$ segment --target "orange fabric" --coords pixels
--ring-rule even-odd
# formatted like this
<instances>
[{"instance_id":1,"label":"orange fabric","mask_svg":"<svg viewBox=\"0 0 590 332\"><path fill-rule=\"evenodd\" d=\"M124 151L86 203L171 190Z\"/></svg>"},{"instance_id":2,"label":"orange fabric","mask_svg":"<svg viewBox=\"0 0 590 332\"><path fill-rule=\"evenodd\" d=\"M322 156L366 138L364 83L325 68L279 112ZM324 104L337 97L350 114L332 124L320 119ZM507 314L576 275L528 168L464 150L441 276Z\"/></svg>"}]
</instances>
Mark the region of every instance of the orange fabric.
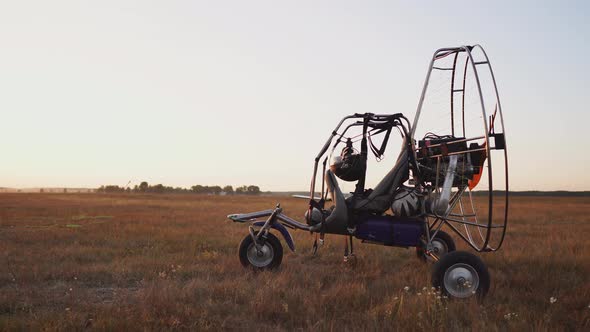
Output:
<instances>
[{"instance_id":1,"label":"orange fabric","mask_svg":"<svg viewBox=\"0 0 590 332\"><path fill-rule=\"evenodd\" d=\"M480 168L480 170L478 174L474 174L473 179L469 180L468 179L468 184L469 190L471 190L477 186L480 180L484 170L483 166L487 157L487 152L482 159L479 166ZM484 143L483 148L487 147L486 146L486 143Z\"/></svg>"}]
</instances>

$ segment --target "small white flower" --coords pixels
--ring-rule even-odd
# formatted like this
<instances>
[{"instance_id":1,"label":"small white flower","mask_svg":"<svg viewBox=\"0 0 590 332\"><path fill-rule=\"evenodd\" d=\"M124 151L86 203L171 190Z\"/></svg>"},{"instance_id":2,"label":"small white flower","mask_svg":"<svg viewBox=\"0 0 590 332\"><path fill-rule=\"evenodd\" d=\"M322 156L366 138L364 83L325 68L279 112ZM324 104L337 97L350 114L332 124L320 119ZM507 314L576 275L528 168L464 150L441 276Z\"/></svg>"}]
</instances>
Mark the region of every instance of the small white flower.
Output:
<instances>
[{"instance_id":1,"label":"small white flower","mask_svg":"<svg viewBox=\"0 0 590 332\"><path fill-rule=\"evenodd\" d=\"M435 287L431 287L431 289L433 292L437 290L436 289Z\"/></svg>"},{"instance_id":2,"label":"small white flower","mask_svg":"<svg viewBox=\"0 0 590 332\"><path fill-rule=\"evenodd\" d=\"M422 290L423 291L427 291L427 287L423 287Z\"/></svg>"},{"instance_id":3,"label":"small white flower","mask_svg":"<svg viewBox=\"0 0 590 332\"><path fill-rule=\"evenodd\" d=\"M409 286L405 286L404 289L404 291L408 292L410 289L410 287Z\"/></svg>"},{"instance_id":4,"label":"small white flower","mask_svg":"<svg viewBox=\"0 0 590 332\"><path fill-rule=\"evenodd\" d=\"M514 313L509 313L504 315L504 317L507 321L508 320L518 317L518 314L513 312Z\"/></svg>"},{"instance_id":5,"label":"small white flower","mask_svg":"<svg viewBox=\"0 0 590 332\"><path fill-rule=\"evenodd\" d=\"M398 297L397 296L392 299L394 300L398 300ZM590 307L590 306L589 305L589 307Z\"/></svg>"},{"instance_id":6,"label":"small white flower","mask_svg":"<svg viewBox=\"0 0 590 332\"><path fill-rule=\"evenodd\" d=\"M423 295L419 292L419 293L416 294L419 296Z\"/></svg>"},{"instance_id":7,"label":"small white flower","mask_svg":"<svg viewBox=\"0 0 590 332\"><path fill-rule=\"evenodd\" d=\"M557 298L555 297L550 297L549 302L552 304L556 302L557 302Z\"/></svg>"}]
</instances>

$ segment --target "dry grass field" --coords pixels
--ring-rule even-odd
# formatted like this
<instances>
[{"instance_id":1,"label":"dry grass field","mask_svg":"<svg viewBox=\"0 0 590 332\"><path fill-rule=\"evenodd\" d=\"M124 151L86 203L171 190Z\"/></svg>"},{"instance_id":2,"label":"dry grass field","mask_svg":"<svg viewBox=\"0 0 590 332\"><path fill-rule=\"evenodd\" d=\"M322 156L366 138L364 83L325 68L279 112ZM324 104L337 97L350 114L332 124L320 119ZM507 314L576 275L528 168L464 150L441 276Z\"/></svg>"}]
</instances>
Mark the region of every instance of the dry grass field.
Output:
<instances>
[{"instance_id":1,"label":"dry grass field","mask_svg":"<svg viewBox=\"0 0 590 332\"><path fill-rule=\"evenodd\" d=\"M504 247L496 254L481 254L491 273L492 287L483 305L470 301L447 301L430 291L430 265L418 261L413 250L356 244L357 264L342 263L343 239L336 236L326 236L326 244L315 257L311 255L312 235L301 231L293 232L298 252L292 254L284 244L285 254L281 268L273 272L254 273L243 269L237 257L238 244L247 233L246 225L233 223L225 219L226 214L272 208L279 199L288 215L300 217L306 208L306 201L283 197L220 197L188 195L15 194L1 194L0 204L0 330L269 330L363 331L368 330L590 330L590 198L515 197L512 201L510 225Z\"/></svg>"}]
</instances>

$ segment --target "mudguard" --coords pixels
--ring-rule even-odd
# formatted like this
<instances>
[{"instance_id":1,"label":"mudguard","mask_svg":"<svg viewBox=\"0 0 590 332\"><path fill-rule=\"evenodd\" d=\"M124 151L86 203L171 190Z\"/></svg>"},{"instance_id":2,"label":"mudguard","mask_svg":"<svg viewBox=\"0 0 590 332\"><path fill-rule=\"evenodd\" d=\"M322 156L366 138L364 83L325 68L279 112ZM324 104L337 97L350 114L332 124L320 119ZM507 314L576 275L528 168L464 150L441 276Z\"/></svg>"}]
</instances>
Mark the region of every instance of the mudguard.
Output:
<instances>
[{"instance_id":1,"label":"mudguard","mask_svg":"<svg viewBox=\"0 0 590 332\"><path fill-rule=\"evenodd\" d=\"M295 252L295 247L294 242L289 232L286 228L286 227L279 223L275 222L269 226L279 231L282 235L284 237L285 241L292 252ZM259 222L254 222L253 225L256 226L260 227L264 225L266 221L257 221Z\"/></svg>"}]
</instances>

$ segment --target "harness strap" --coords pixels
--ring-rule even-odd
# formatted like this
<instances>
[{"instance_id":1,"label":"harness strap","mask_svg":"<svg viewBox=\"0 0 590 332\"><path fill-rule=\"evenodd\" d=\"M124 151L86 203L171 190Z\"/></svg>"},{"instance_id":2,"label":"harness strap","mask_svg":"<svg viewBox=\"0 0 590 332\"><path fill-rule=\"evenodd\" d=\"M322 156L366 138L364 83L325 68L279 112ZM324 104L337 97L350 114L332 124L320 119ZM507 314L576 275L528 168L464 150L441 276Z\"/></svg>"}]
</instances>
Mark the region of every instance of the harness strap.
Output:
<instances>
[{"instance_id":1,"label":"harness strap","mask_svg":"<svg viewBox=\"0 0 590 332\"><path fill-rule=\"evenodd\" d=\"M381 159L383 156L385 152L389 138L391 132L393 127L389 127L388 129L383 129L373 134L373 135L377 135L383 132L385 132L385 136L381 144L381 148L377 148L375 144L372 141L372 135L369 135L368 139L369 139L370 146L371 150L375 156L376 158Z\"/></svg>"}]
</instances>

